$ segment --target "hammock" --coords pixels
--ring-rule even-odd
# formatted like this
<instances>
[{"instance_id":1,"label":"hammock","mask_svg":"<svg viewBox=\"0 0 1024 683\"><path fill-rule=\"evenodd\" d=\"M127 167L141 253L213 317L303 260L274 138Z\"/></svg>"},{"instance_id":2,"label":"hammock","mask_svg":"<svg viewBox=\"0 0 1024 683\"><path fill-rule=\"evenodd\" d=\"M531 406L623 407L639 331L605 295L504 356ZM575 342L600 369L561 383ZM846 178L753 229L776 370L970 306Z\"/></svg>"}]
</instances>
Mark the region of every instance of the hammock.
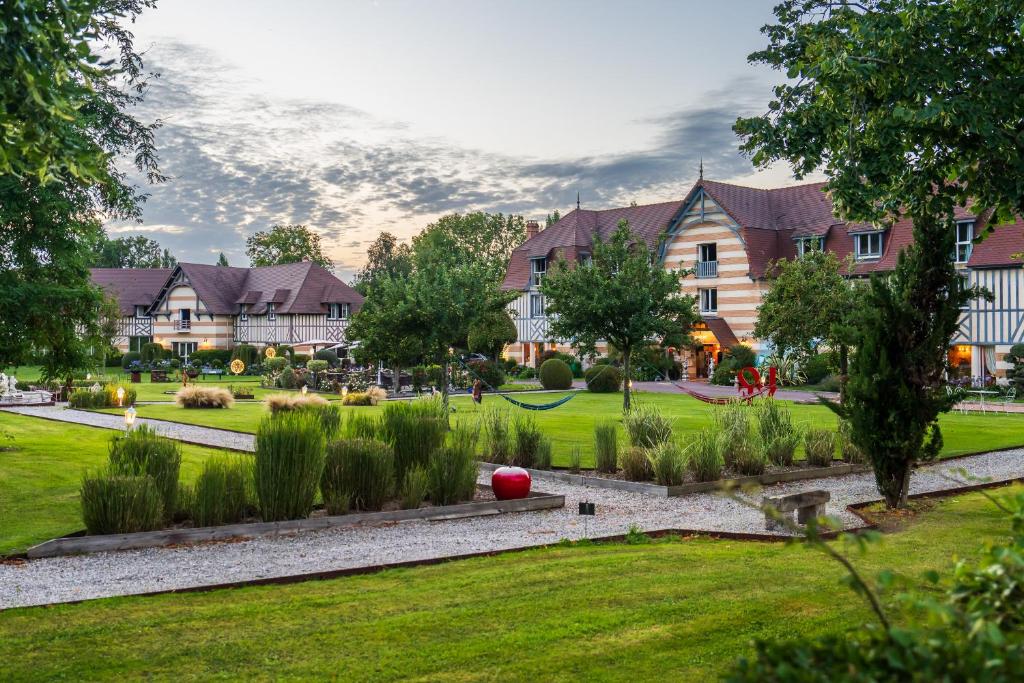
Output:
<instances>
[{"instance_id":1,"label":"hammock","mask_svg":"<svg viewBox=\"0 0 1024 683\"><path fill-rule=\"evenodd\" d=\"M456 358L460 366L467 372L475 378L480 381L493 392L513 405L526 410L542 411L556 408L564 404L576 396L576 393L569 394L554 402L543 404L526 403L512 398L505 394L500 392L488 383L463 362L461 358Z\"/></svg>"}]
</instances>

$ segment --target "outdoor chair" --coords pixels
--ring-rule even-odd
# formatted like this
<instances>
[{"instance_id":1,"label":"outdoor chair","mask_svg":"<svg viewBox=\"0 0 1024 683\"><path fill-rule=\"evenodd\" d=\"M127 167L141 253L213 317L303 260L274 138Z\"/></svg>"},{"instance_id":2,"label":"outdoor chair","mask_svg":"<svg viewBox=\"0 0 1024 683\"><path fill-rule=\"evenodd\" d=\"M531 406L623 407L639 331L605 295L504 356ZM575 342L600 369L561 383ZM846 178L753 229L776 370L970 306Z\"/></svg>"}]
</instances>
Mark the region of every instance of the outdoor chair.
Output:
<instances>
[{"instance_id":1,"label":"outdoor chair","mask_svg":"<svg viewBox=\"0 0 1024 683\"><path fill-rule=\"evenodd\" d=\"M964 392L962 388L957 386L946 385L946 391L948 396L954 400L953 409L958 411L962 414L966 414L967 408L964 399Z\"/></svg>"},{"instance_id":2,"label":"outdoor chair","mask_svg":"<svg viewBox=\"0 0 1024 683\"><path fill-rule=\"evenodd\" d=\"M1016 387L1010 387L1005 395L1002 399L1003 408L1004 412L1010 412L1009 407L1015 402L1016 396Z\"/></svg>"}]
</instances>

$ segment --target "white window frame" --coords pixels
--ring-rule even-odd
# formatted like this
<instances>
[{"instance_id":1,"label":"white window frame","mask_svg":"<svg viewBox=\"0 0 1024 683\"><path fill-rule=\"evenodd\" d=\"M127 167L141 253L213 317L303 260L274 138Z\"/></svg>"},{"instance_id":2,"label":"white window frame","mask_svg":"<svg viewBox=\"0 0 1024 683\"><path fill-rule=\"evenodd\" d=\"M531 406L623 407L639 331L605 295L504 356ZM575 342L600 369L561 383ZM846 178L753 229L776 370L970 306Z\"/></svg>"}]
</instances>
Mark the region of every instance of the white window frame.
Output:
<instances>
[{"instance_id":1,"label":"white window frame","mask_svg":"<svg viewBox=\"0 0 1024 683\"><path fill-rule=\"evenodd\" d=\"M717 288L698 288L700 313L718 313Z\"/></svg>"},{"instance_id":2,"label":"white window frame","mask_svg":"<svg viewBox=\"0 0 1024 683\"><path fill-rule=\"evenodd\" d=\"M545 317L545 312L544 299L543 295L534 293L529 295L528 306L529 304L529 318L540 318ZM539 307L539 312L536 311Z\"/></svg>"},{"instance_id":3,"label":"white window frame","mask_svg":"<svg viewBox=\"0 0 1024 683\"><path fill-rule=\"evenodd\" d=\"M970 259L973 249L973 245L975 221L971 220L965 221L958 221L955 226L955 235L954 262L958 264L966 264ZM962 227L967 229L967 237L962 236L961 231Z\"/></svg>"},{"instance_id":4,"label":"white window frame","mask_svg":"<svg viewBox=\"0 0 1024 683\"><path fill-rule=\"evenodd\" d=\"M875 260L881 257L884 246L884 241L883 232L860 233L854 234L855 250L855 260ZM877 237L877 252L871 249L872 243ZM862 240L866 242L868 249L862 251Z\"/></svg>"},{"instance_id":5,"label":"white window frame","mask_svg":"<svg viewBox=\"0 0 1024 683\"><path fill-rule=\"evenodd\" d=\"M242 302L239 309L239 317L241 321L248 321L248 305Z\"/></svg>"},{"instance_id":6,"label":"white window frame","mask_svg":"<svg viewBox=\"0 0 1024 683\"><path fill-rule=\"evenodd\" d=\"M811 250L824 251L824 237L820 236L808 236L795 239L796 243L797 251L798 256L802 257Z\"/></svg>"},{"instance_id":7,"label":"white window frame","mask_svg":"<svg viewBox=\"0 0 1024 683\"><path fill-rule=\"evenodd\" d=\"M535 287L539 286L546 273L547 257L540 257L538 258L531 258L531 275L530 284Z\"/></svg>"},{"instance_id":8,"label":"white window frame","mask_svg":"<svg viewBox=\"0 0 1024 683\"><path fill-rule=\"evenodd\" d=\"M327 320L344 320L349 318L350 305L346 302L337 302L335 303L329 303L328 305Z\"/></svg>"},{"instance_id":9,"label":"white window frame","mask_svg":"<svg viewBox=\"0 0 1024 683\"><path fill-rule=\"evenodd\" d=\"M270 321L276 321L276 315L275 304L271 302L267 302L267 319Z\"/></svg>"},{"instance_id":10,"label":"white window frame","mask_svg":"<svg viewBox=\"0 0 1024 683\"><path fill-rule=\"evenodd\" d=\"M148 313L148 307L143 305L135 305L134 309L136 318L149 318L150 316Z\"/></svg>"},{"instance_id":11,"label":"white window frame","mask_svg":"<svg viewBox=\"0 0 1024 683\"><path fill-rule=\"evenodd\" d=\"M702 243L698 245L698 262L718 262L717 246L717 242L713 242L711 243ZM714 258L707 258L708 252L713 248L714 250Z\"/></svg>"}]
</instances>

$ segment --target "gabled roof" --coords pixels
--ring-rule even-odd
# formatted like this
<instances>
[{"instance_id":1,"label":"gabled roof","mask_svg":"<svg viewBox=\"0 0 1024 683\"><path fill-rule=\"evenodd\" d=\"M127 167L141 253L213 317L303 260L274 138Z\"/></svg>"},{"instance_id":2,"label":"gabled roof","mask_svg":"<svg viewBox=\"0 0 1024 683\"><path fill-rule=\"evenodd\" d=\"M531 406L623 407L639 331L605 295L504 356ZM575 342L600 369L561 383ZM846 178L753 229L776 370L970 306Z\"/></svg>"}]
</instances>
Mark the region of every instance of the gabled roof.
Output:
<instances>
[{"instance_id":1,"label":"gabled roof","mask_svg":"<svg viewBox=\"0 0 1024 683\"><path fill-rule=\"evenodd\" d=\"M94 268L90 270L91 281L117 300L122 316L134 315L135 306L149 306L172 271L168 269L159 268L147 269Z\"/></svg>"}]
</instances>

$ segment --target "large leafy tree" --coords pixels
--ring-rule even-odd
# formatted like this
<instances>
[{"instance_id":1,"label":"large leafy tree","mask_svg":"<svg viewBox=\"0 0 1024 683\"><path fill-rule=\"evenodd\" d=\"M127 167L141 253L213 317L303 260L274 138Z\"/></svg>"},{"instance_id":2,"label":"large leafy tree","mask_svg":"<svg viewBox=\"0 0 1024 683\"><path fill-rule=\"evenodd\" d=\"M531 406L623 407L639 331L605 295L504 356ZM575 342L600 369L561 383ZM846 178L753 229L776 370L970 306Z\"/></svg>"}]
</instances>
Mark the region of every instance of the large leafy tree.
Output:
<instances>
[{"instance_id":1,"label":"large leafy tree","mask_svg":"<svg viewBox=\"0 0 1024 683\"><path fill-rule=\"evenodd\" d=\"M546 299L546 308L551 320L550 334L554 337L570 340L573 347L584 354L594 354L598 340L605 340L621 352L625 377L630 377L632 352L667 338L678 338L687 334L698 318L694 297L681 294L681 280L687 272L664 268L654 252L632 234L627 221L622 221L606 243L595 237L590 264L571 264L561 259L542 282L541 290ZM630 388L627 380L623 397L623 411L630 409Z\"/></svg>"},{"instance_id":2,"label":"large leafy tree","mask_svg":"<svg viewBox=\"0 0 1024 683\"><path fill-rule=\"evenodd\" d=\"M754 336L771 342L779 351L795 353L803 361L818 352L820 346L824 345L837 351L839 356L841 386L844 394L848 364L848 347L851 335L850 322L858 302L856 287L848 278L851 270L849 263L845 265L831 252L814 249L795 259L778 261L771 267L771 287L765 295L758 309L758 316L754 329Z\"/></svg>"},{"instance_id":3,"label":"large leafy tree","mask_svg":"<svg viewBox=\"0 0 1024 683\"><path fill-rule=\"evenodd\" d=\"M365 296L374 282L382 278L407 277L412 269L412 250L408 244L399 243L397 237L386 231L380 233L367 250L367 262L356 274L352 287Z\"/></svg>"},{"instance_id":4,"label":"large leafy tree","mask_svg":"<svg viewBox=\"0 0 1024 683\"><path fill-rule=\"evenodd\" d=\"M333 268L333 262L324 254L319 235L305 225L275 225L268 231L259 231L247 239L247 253L252 267L268 266L310 261L327 268Z\"/></svg>"},{"instance_id":5,"label":"large leafy tree","mask_svg":"<svg viewBox=\"0 0 1024 683\"><path fill-rule=\"evenodd\" d=\"M1024 7L1017 1L865 0L859 3L818 0L788 0L775 7L777 22L764 28L770 45L750 58L783 71L789 80L776 88L767 114L737 121L736 128L758 167L780 160L790 163L798 177L820 169L829 177L827 188L839 213L847 220L885 225L903 216L913 222L914 244L904 250L892 277L872 279L864 312L854 328L858 352L851 366L846 416L851 420L854 442L872 458L878 487L891 507L905 502L912 464L937 452L941 437L936 418L951 406L941 385L948 344L957 327L960 306L979 293L964 287L952 262L956 207L971 204L984 230L1024 209L1024 168L1022 75L1024 71Z\"/></svg>"},{"instance_id":6,"label":"large leafy tree","mask_svg":"<svg viewBox=\"0 0 1024 683\"><path fill-rule=\"evenodd\" d=\"M137 169L153 183L161 180L153 137L158 124L146 124L133 117L131 109L141 101L149 78L134 47L132 34L125 28L151 1L111 0L102 3L71 0L60 3L18 2L0 4L0 95L5 105L0 117L4 140L0 154L0 364L19 364L38 352L48 378L70 378L72 371L90 364L90 349L101 335L99 319L104 296L90 281L88 269L92 246L101 238L103 218L138 219L144 194L114 162L129 156Z\"/></svg>"},{"instance_id":7,"label":"large leafy tree","mask_svg":"<svg viewBox=\"0 0 1024 683\"><path fill-rule=\"evenodd\" d=\"M162 249L158 242L140 235L110 239L105 236L100 239L94 248L94 253L91 266L101 268L171 268L178 262L166 249Z\"/></svg>"},{"instance_id":8,"label":"large leafy tree","mask_svg":"<svg viewBox=\"0 0 1024 683\"><path fill-rule=\"evenodd\" d=\"M418 265L422 266L432 261L451 265L472 267L490 283L499 284L503 279L512 252L525 238L525 221L522 216L476 212L467 214L453 214L440 218L413 239L413 248Z\"/></svg>"}]
</instances>

